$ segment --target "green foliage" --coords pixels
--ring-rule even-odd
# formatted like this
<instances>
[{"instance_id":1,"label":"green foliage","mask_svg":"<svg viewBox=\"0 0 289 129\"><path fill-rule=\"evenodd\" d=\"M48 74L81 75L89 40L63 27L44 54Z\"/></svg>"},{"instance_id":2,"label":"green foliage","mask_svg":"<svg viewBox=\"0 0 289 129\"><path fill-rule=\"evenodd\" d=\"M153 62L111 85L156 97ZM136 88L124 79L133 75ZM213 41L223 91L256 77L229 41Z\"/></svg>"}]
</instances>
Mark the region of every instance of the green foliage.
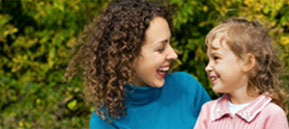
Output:
<instances>
[{"instance_id":1,"label":"green foliage","mask_svg":"<svg viewBox=\"0 0 289 129\"><path fill-rule=\"evenodd\" d=\"M88 128L89 117L93 109L89 104L84 102L84 96L82 92L81 82L77 79L67 82L64 81L64 74L68 61L72 54L70 46L74 44L83 27L105 7L108 5L109 1L101 0L22 0L0 0L0 95L0 128ZM233 16L243 16L253 19L257 18L270 29L270 33L275 36L276 40L274 45L280 50L280 57L284 66L284 74L283 79L285 86L288 90L289 78L289 7L289 2L286 0L236 0L231 1L223 0L188 0L171 0L167 2L175 5L175 16L173 20L174 27L172 40L176 49L181 52L179 59L180 63L176 69L192 73L204 86L214 99L218 96L211 91L211 85L207 78L204 68L207 63L207 59L204 47L204 39L206 34L217 24L228 17Z\"/></svg>"},{"instance_id":2,"label":"green foliage","mask_svg":"<svg viewBox=\"0 0 289 129\"><path fill-rule=\"evenodd\" d=\"M1 112L0 117L0 127L7 128L73 128L88 127L89 117L92 108L86 103L85 104L80 81L74 80L68 83L64 81L64 74L66 66L71 54L71 50L70 46L75 42L78 35L83 29L84 25L90 21L92 17L96 16L103 7L107 5L107 1L97 0L75 0L71 1L63 0L48 0L44 1L40 0L7 0L0 3L0 57L1 59L0 68L0 108Z\"/></svg>"}]
</instances>

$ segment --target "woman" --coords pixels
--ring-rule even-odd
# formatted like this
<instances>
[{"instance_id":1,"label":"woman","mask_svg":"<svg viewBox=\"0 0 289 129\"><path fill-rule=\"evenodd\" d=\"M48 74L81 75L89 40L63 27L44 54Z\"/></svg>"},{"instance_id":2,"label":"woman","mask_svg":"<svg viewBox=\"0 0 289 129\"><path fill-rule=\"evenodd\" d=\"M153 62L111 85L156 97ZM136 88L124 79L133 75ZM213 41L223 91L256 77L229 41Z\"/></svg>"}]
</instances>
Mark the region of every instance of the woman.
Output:
<instances>
[{"instance_id":1,"label":"woman","mask_svg":"<svg viewBox=\"0 0 289 129\"><path fill-rule=\"evenodd\" d=\"M171 63L177 56L170 44L171 33L169 28L170 18L169 12L163 7L151 2L125 0L111 4L88 28L86 42L72 60L68 69L72 76L79 63L83 72L83 77L84 85L88 90L96 109L91 116L90 125L90 129L102 129L113 128L128 129L151 128L193 128L203 103L207 102L210 98L200 83L189 74L182 72L168 73Z\"/></svg>"}]
</instances>

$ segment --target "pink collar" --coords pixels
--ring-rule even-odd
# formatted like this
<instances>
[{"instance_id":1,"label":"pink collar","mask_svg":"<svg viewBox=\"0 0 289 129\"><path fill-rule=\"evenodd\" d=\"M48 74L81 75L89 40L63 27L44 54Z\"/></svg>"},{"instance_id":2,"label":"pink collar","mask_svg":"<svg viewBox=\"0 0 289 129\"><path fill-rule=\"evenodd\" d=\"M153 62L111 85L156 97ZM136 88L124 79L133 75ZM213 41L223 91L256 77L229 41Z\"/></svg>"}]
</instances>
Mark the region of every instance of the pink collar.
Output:
<instances>
[{"instance_id":1,"label":"pink collar","mask_svg":"<svg viewBox=\"0 0 289 129\"><path fill-rule=\"evenodd\" d=\"M268 104L269 104L272 99L269 96L261 95L258 97L247 106L241 110L236 113L236 115L242 118L248 122L252 121L263 108ZM224 95L224 96L215 101L211 109L211 120L214 121L221 118L226 116L230 116L230 112L228 107L229 95Z\"/></svg>"}]
</instances>

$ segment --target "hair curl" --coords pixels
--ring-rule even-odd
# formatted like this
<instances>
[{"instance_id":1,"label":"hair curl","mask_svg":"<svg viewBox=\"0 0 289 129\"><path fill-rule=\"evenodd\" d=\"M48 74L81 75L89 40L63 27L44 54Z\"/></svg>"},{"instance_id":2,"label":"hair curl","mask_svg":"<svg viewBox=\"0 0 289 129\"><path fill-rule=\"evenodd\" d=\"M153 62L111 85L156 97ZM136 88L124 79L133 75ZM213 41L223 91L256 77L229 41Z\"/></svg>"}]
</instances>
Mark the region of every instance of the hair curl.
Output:
<instances>
[{"instance_id":1,"label":"hair curl","mask_svg":"<svg viewBox=\"0 0 289 129\"><path fill-rule=\"evenodd\" d=\"M280 79L281 71L281 64L275 49L272 44L272 41L267 31L259 22L253 21L249 21L243 18L230 18L223 23L217 26L210 31L206 38L205 43L207 48L210 48L214 39L215 39L217 32L222 34L221 40L224 40L236 56L243 60L247 60L245 54L250 53L254 55L256 60L256 64L253 69L249 72L248 93L252 93L265 94L271 97L273 102L280 106L287 114L288 110L286 103L286 96L285 91L281 86Z\"/></svg>"},{"instance_id":2,"label":"hair curl","mask_svg":"<svg viewBox=\"0 0 289 129\"><path fill-rule=\"evenodd\" d=\"M88 91L89 97L96 108L96 113L101 116L102 119L119 119L120 115L125 116L126 112L126 106L124 105L125 95L125 90L124 85L131 82L135 73L132 66L132 62L140 55L141 48L145 39L145 33L153 18L158 17L165 18L171 25L171 14L165 6L161 6L155 3L136 0L123 0L121 1L117 1L113 3L97 18L85 28L83 35L81 35L78 43L80 47L76 54L72 58L67 68L66 77L71 78L78 73L82 76L84 88Z\"/></svg>"}]
</instances>

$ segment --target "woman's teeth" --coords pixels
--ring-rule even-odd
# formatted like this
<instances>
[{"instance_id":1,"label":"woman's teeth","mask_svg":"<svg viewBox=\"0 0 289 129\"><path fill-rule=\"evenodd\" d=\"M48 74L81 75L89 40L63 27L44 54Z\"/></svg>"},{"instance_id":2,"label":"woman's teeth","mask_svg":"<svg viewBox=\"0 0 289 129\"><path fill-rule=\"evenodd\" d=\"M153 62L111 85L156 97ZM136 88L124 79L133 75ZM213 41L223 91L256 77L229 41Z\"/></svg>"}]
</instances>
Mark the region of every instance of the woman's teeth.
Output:
<instances>
[{"instance_id":1,"label":"woman's teeth","mask_svg":"<svg viewBox=\"0 0 289 129\"><path fill-rule=\"evenodd\" d=\"M165 67L163 68L159 68L158 71L161 72L167 72L169 69L169 67Z\"/></svg>"}]
</instances>

